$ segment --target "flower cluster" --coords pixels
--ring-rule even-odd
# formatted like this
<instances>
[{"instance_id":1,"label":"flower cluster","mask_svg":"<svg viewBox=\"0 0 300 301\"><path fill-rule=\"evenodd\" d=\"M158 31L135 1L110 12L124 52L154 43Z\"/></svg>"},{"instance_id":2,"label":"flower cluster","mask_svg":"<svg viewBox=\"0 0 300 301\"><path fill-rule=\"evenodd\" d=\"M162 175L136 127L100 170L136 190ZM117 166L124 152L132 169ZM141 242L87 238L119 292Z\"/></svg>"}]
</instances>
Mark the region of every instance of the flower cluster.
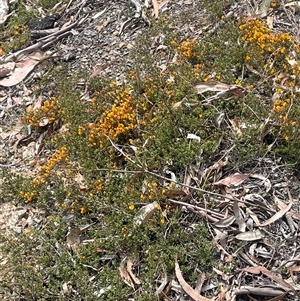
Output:
<instances>
[{"instance_id":1,"label":"flower cluster","mask_svg":"<svg viewBox=\"0 0 300 301\"><path fill-rule=\"evenodd\" d=\"M52 123L56 120L58 113L59 110L57 101L56 97L52 97L50 100L46 100L40 108L36 109L31 109L28 114L27 113L26 119L30 125L38 127L39 126L43 126Z\"/></svg>"},{"instance_id":2,"label":"flower cluster","mask_svg":"<svg viewBox=\"0 0 300 301\"><path fill-rule=\"evenodd\" d=\"M32 201L32 200L35 196L37 192L35 191L37 190L34 190L26 192L22 190L19 193L20 196L23 200L24 198L25 203L28 203Z\"/></svg>"},{"instance_id":3,"label":"flower cluster","mask_svg":"<svg viewBox=\"0 0 300 301\"><path fill-rule=\"evenodd\" d=\"M167 191L163 188L159 187L158 183L156 182L151 182L149 183L143 187L143 192L140 196L140 198L142 201L149 200L151 201L155 199L158 200L159 200L165 197L164 194Z\"/></svg>"},{"instance_id":4,"label":"flower cluster","mask_svg":"<svg viewBox=\"0 0 300 301\"><path fill-rule=\"evenodd\" d=\"M273 33L268 27L266 23L260 20L251 20L239 26L239 28L242 33L242 39L246 47L247 51L244 61L254 68L260 69L263 73L271 76L276 74L278 72L289 72L290 67L286 60L290 59L287 56L291 49L295 47L294 37L287 33ZM295 70L298 68L295 65Z\"/></svg>"},{"instance_id":5,"label":"flower cluster","mask_svg":"<svg viewBox=\"0 0 300 301\"><path fill-rule=\"evenodd\" d=\"M275 100L273 104L273 108L271 109L271 113L276 117L278 118L283 128L290 127L295 127L297 124L297 122L290 118L289 115L290 109L292 105L292 102L290 98L281 99L279 98ZM287 135L285 135L285 140L289 140L289 136Z\"/></svg>"},{"instance_id":6,"label":"flower cluster","mask_svg":"<svg viewBox=\"0 0 300 301\"><path fill-rule=\"evenodd\" d=\"M278 99L277 98L274 102L273 109L272 107L271 113L276 114L274 113L278 113L282 114L285 110L286 111L288 107L290 104L291 100L288 98L284 100Z\"/></svg>"},{"instance_id":7,"label":"flower cluster","mask_svg":"<svg viewBox=\"0 0 300 301\"><path fill-rule=\"evenodd\" d=\"M108 137L113 140L119 136L123 134L127 133L137 128L137 118L136 113L137 107L134 103L133 97L131 94L131 89L127 87L123 89L118 89L117 88L115 92L111 92L109 96L114 97L114 102L111 108L107 109L103 112L101 117L94 122L90 123L87 125L78 127L78 133L80 136L84 134L91 145L103 147L103 143ZM98 106L96 100L92 100L92 105Z\"/></svg>"},{"instance_id":8,"label":"flower cluster","mask_svg":"<svg viewBox=\"0 0 300 301\"><path fill-rule=\"evenodd\" d=\"M273 55L280 54L285 54L287 51L287 47L291 45L291 43L294 39L294 37L286 33L280 33L276 34L271 32L271 30L267 27L266 23L260 20L252 20L239 26L239 28L242 32L242 40L247 44L245 45L257 46L258 49L260 49L260 53L268 53ZM251 59L251 55L248 54L246 58L248 61Z\"/></svg>"},{"instance_id":9,"label":"flower cluster","mask_svg":"<svg viewBox=\"0 0 300 301\"><path fill-rule=\"evenodd\" d=\"M93 188L97 191L101 191L103 189L103 185L101 180L100 179L96 180L93 184Z\"/></svg>"},{"instance_id":10,"label":"flower cluster","mask_svg":"<svg viewBox=\"0 0 300 301\"><path fill-rule=\"evenodd\" d=\"M189 59L195 57L201 57L197 48L198 44L196 40L194 39L188 39L178 44L179 43L175 40L173 40L169 43L174 47L175 47L175 52L179 53L184 57Z\"/></svg>"},{"instance_id":11,"label":"flower cluster","mask_svg":"<svg viewBox=\"0 0 300 301\"><path fill-rule=\"evenodd\" d=\"M21 190L19 193L20 196L26 203L31 202L38 193L38 188L46 183L47 179L49 179L51 175L51 173L59 163L64 162L68 162L69 160L68 151L66 147L62 147L56 151L53 155L51 155L47 162L42 166L41 167L34 179L33 178L30 182L30 190L26 191L25 192L26 189Z\"/></svg>"},{"instance_id":12,"label":"flower cluster","mask_svg":"<svg viewBox=\"0 0 300 301\"><path fill-rule=\"evenodd\" d=\"M258 69L262 66L261 69L263 73L273 77L276 88L276 98L270 111L273 117L279 122L282 127L282 134L285 140L290 140L289 132L293 132L297 123L294 119L298 104L295 98L296 87L299 82L300 68L297 58L300 52L299 46L295 41L294 37L287 33L274 33L267 27L266 23L260 20L252 20L238 27L242 32L242 39L244 42L247 50L247 54L244 59L248 64L253 66ZM261 58L262 65L260 63L258 58Z\"/></svg>"},{"instance_id":13,"label":"flower cluster","mask_svg":"<svg viewBox=\"0 0 300 301\"><path fill-rule=\"evenodd\" d=\"M15 36L18 36L20 33L20 29L19 25L15 24L13 25L13 29L14 31L13 32Z\"/></svg>"},{"instance_id":14,"label":"flower cluster","mask_svg":"<svg viewBox=\"0 0 300 301\"><path fill-rule=\"evenodd\" d=\"M32 189L31 191L27 191L21 190L19 194L25 201L26 202L30 202L36 196L38 187L46 183L46 181L50 176L51 171L54 169L56 165L63 161L67 162L69 159L68 152L66 147L61 147L60 149L55 152L41 168L34 179L30 181L30 185Z\"/></svg>"}]
</instances>

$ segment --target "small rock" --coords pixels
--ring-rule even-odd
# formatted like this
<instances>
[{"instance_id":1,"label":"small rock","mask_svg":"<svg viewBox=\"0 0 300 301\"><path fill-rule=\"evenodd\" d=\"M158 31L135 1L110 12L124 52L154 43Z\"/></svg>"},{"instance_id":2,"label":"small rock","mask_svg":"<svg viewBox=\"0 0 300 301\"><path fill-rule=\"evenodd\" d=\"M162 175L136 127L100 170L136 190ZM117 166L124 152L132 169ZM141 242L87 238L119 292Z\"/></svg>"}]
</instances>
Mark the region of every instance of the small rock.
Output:
<instances>
[{"instance_id":1,"label":"small rock","mask_svg":"<svg viewBox=\"0 0 300 301\"><path fill-rule=\"evenodd\" d=\"M53 28L56 21L60 19L60 15L56 13L49 16L47 16L43 18L32 20L27 23L28 28L31 30L43 30Z\"/></svg>"}]
</instances>

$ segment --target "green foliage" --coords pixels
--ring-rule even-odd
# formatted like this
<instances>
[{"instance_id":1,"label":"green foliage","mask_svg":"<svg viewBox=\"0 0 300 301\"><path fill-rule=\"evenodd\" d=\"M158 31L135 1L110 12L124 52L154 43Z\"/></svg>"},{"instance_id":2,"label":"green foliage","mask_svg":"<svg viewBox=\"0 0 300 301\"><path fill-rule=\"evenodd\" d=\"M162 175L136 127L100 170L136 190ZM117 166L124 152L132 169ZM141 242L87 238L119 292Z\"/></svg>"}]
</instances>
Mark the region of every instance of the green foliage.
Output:
<instances>
[{"instance_id":1,"label":"green foliage","mask_svg":"<svg viewBox=\"0 0 300 301\"><path fill-rule=\"evenodd\" d=\"M42 103L40 108L26 112L24 120L35 132L49 129L51 133L45 142L45 149L50 153L45 162L32 175L22 176L3 170L2 199L12 199L19 203L30 203L47 211L47 221L43 229L28 228L26 232L14 238L7 238L1 247L8 260L4 281L0 290L10 293L9 283L14 279L13 291L26 300L72 300L76 299L95 300L96 296L110 300L118 300L126 295L141 300L156 300L154 278L163 277L164 273L173 274L176 254L186 281L195 282L198 268L212 276L211 270L215 265L215 248L205 224L197 214L186 213L168 203L168 193L175 187L165 177L166 170L174 172L180 183L187 167L202 164L208 166L221 157L233 146L234 152L229 154L230 164L237 166L244 161L265 155L268 151L285 156L288 164L297 161L299 149L299 124L295 121L300 112L294 91L272 88L266 77L259 76L264 72L277 82L272 76L285 66L294 76L288 79L290 86L298 82L299 70L286 64L284 56L286 50L295 46L289 35L272 35L261 22L235 24L229 20L221 21L219 28L199 41L182 37L172 29L172 20L163 15L137 42L132 54L134 68L128 72L126 81L121 84L97 77L89 81L90 100L86 101L80 98L80 89L75 85L79 78L87 79L86 75L78 72L73 78L66 80L67 68L53 65L40 83L43 88L54 81L57 88L54 95ZM62 219L72 213L76 224L94 224L84 233L89 242L71 251L66 244L66 234L69 224ZM225 94L210 103L206 100L213 92L198 93L195 85L216 82L239 86L247 93L235 95ZM135 273L142 283L142 290L135 290L123 282L119 270L129 258L133 263ZM165 65L159 64L165 55L158 51L149 51L155 37L162 32L162 41L168 56L175 59ZM159 204L152 216L139 225L135 223L140 209L154 201ZM225 2L205 2L206 10L214 12L214 18L220 18L225 8ZM253 30L264 36L264 45L250 39ZM211 181L207 178L198 188L213 189ZM57 2L46 0L38 3L49 9ZM261 99L271 99L275 90L280 96L273 104ZM223 271L233 271L234 264L222 267ZM270 54L274 60L274 66L266 65ZM202 193L193 193L195 200L203 198ZM22 14L22 6L18 6L17 13ZM199 139L188 139L190 133ZM24 21L30 15L23 15Z\"/></svg>"}]
</instances>

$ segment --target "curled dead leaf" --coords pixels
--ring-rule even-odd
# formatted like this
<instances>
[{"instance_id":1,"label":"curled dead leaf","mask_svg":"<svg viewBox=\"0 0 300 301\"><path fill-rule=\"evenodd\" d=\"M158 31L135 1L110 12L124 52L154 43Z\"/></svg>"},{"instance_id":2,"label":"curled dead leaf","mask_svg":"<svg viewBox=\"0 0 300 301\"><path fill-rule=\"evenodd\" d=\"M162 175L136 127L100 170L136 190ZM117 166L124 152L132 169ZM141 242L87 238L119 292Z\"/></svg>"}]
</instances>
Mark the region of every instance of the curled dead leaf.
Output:
<instances>
[{"instance_id":1,"label":"curled dead leaf","mask_svg":"<svg viewBox=\"0 0 300 301\"><path fill-rule=\"evenodd\" d=\"M225 178L214 183L214 185L223 185L229 187L236 187L242 184L249 176L249 174L240 174L236 173L238 174L231 175Z\"/></svg>"},{"instance_id":2,"label":"curled dead leaf","mask_svg":"<svg viewBox=\"0 0 300 301\"><path fill-rule=\"evenodd\" d=\"M118 268L118 269L121 277L124 283L133 288L134 290L134 285L130 276L128 272L125 268L121 267Z\"/></svg>"},{"instance_id":3,"label":"curled dead leaf","mask_svg":"<svg viewBox=\"0 0 300 301\"><path fill-rule=\"evenodd\" d=\"M158 207L159 209L159 205L155 200L154 202L146 205L141 208L138 212L134 219L134 224L137 226L139 226L151 218L151 217L157 209Z\"/></svg>"},{"instance_id":4,"label":"curled dead leaf","mask_svg":"<svg viewBox=\"0 0 300 301\"><path fill-rule=\"evenodd\" d=\"M209 299L202 296L196 291L185 281L183 277L177 260L177 255L175 258L175 273L178 280L182 288L193 300L198 301L212 301L215 299Z\"/></svg>"},{"instance_id":5,"label":"curled dead leaf","mask_svg":"<svg viewBox=\"0 0 300 301\"><path fill-rule=\"evenodd\" d=\"M250 231L238 234L237 236L236 234L236 239L244 241L253 241L262 239L264 237L260 230L258 229L257 229L253 231Z\"/></svg>"}]
</instances>

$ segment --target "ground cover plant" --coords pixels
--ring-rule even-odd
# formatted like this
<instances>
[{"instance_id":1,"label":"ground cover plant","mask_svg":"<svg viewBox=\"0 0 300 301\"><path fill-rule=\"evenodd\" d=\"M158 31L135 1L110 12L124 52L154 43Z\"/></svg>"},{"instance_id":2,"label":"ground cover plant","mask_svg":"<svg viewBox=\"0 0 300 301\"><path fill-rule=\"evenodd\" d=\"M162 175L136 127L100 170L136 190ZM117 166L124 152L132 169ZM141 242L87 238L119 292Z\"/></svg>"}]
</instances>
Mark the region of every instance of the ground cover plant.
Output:
<instances>
[{"instance_id":1,"label":"ground cover plant","mask_svg":"<svg viewBox=\"0 0 300 301\"><path fill-rule=\"evenodd\" d=\"M51 71L38 81L43 90L55 83L55 94L44 97L38 105L23 107L21 121L36 134L46 133L41 149L42 155L28 163L34 166L30 174L24 175L7 168L2 169L1 199L27 204L44 211L44 223L27 227L21 234L11 237L3 235L1 249L7 268L2 272L0 288L4 295L16 300L131 300L163 300L165 294L171 300L179 293L165 286L159 290L166 275L178 275L178 264L186 282L194 285L202 272L219 288L206 292L207 298L213 298L222 292L220 271L230 274L242 266L228 255L224 263L218 259L222 249L213 236L208 217L202 212L191 209L205 202L205 208L218 208L218 199L209 196L221 197L224 192L217 183L222 177L216 170L222 167L227 175L242 168L251 162L267 156L283 157L286 164L297 167L299 124L298 118L299 44L295 36L284 31L271 29L264 19L242 16L234 18L224 16L224 4L217 7L206 7L218 26L197 39L174 30L179 21L166 14L159 17L137 40L131 55L132 62L123 81L97 76L90 78L89 74L79 71L69 78L68 64L49 64ZM82 88L78 83L83 78L87 84L88 98L82 98ZM233 254L248 244L243 241L229 247ZM271 1L270 9L277 9L279 4ZM3 46L4 52L12 50Z\"/></svg>"}]
</instances>

